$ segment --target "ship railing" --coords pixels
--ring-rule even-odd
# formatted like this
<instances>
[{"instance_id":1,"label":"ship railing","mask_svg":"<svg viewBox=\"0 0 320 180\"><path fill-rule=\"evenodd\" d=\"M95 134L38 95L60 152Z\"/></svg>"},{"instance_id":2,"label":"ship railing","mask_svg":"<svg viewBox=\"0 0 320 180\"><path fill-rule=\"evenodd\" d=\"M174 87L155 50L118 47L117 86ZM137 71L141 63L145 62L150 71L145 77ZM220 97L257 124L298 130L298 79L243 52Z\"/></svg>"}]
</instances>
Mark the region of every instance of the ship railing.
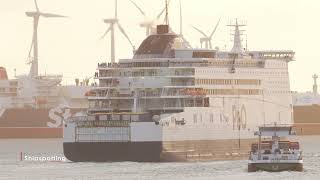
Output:
<instances>
[{"instance_id":1,"label":"ship railing","mask_svg":"<svg viewBox=\"0 0 320 180\"><path fill-rule=\"evenodd\" d=\"M88 121L88 117L86 116L74 116L76 117L71 117L66 121L69 122L75 122L84 121Z\"/></svg>"},{"instance_id":2,"label":"ship railing","mask_svg":"<svg viewBox=\"0 0 320 180\"><path fill-rule=\"evenodd\" d=\"M261 159L259 159L259 155L258 152L253 153L252 151L250 154L250 160L271 160L269 161L278 160L298 160L302 159L302 152L297 150L294 151L285 153L277 154L272 153L270 154L261 153L260 156Z\"/></svg>"},{"instance_id":3,"label":"ship railing","mask_svg":"<svg viewBox=\"0 0 320 180\"><path fill-rule=\"evenodd\" d=\"M159 76L164 77L173 76L178 77L193 76L196 74L194 73L174 73L164 74L154 73L152 74L146 73L144 74L127 74L122 76L119 74L98 74L100 75L95 78L111 78L128 77L155 77Z\"/></svg>"},{"instance_id":4,"label":"ship railing","mask_svg":"<svg viewBox=\"0 0 320 180\"><path fill-rule=\"evenodd\" d=\"M181 109L191 107L209 107L209 104L204 103L206 104L195 103L197 104L191 103L187 103L180 105L176 105L176 103L157 104L153 104L147 103L147 107L143 106L140 108L147 109L157 110L174 109ZM111 111L115 109L122 110L131 110L133 107L129 105L121 105L117 106L113 105L113 106L104 105L100 106L91 106L89 107L89 111Z\"/></svg>"},{"instance_id":5,"label":"ship railing","mask_svg":"<svg viewBox=\"0 0 320 180\"><path fill-rule=\"evenodd\" d=\"M98 106L100 105L97 105L93 106L89 106L89 109L92 110L106 110L111 109L109 110L116 109L117 106L113 105L104 105ZM122 105L120 106L119 107L119 108L124 109L129 109L133 108L129 105Z\"/></svg>"},{"instance_id":6,"label":"ship railing","mask_svg":"<svg viewBox=\"0 0 320 180\"><path fill-rule=\"evenodd\" d=\"M41 74L37 76L37 79L60 79L64 76L63 75L49 74Z\"/></svg>"},{"instance_id":7,"label":"ship railing","mask_svg":"<svg viewBox=\"0 0 320 180\"><path fill-rule=\"evenodd\" d=\"M122 64L118 63L98 63L98 68L109 68L107 67L112 68L116 68L122 66Z\"/></svg>"},{"instance_id":8,"label":"ship railing","mask_svg":"<svg viewBox=\"0 0 320 180\"><path fill-rule=\"evenodd\" d=\"M148 95L143 93L139 93L138 99L139 98L154 98L171 97L189 97L202 97L207 95L205 94L191 94L181 93L177 93L161 94L162 93L156 94L148 94ZM94 96L90 96L93 97L97 97L104 98L102 97L109 98L127 98L131 99L135 98L131 95L102 95L97 94Z\"/></svg>"}]
</instances>

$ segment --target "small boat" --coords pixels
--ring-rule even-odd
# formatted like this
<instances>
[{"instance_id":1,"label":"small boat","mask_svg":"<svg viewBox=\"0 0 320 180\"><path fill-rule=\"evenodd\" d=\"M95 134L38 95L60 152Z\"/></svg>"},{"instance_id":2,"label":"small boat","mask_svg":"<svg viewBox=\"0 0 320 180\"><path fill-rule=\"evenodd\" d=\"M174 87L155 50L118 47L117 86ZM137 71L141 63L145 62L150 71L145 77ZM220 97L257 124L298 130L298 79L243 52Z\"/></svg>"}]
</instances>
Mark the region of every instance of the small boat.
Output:
<instances>
[{"instance_id":1,"label":"small boat","mask_svg":"<svg viewBox=\"0 0 320 180\"><path fill-rule=\"evenodd\" d=\"M258 143L252 143L251 150L248 165L248 172L263 171L275 172L284 171L303 171L303 167L302 152L300 149L299 142L295 141L288 141L289 137L297 134L292 130L293 126L281 125L280 126L275 123L274 125L270 126L265 126L259 127L259 131L255 132L254 136L255 135L259 137ZM264 138L264 140L261 139Z\"/></svg>"}]
</instances>

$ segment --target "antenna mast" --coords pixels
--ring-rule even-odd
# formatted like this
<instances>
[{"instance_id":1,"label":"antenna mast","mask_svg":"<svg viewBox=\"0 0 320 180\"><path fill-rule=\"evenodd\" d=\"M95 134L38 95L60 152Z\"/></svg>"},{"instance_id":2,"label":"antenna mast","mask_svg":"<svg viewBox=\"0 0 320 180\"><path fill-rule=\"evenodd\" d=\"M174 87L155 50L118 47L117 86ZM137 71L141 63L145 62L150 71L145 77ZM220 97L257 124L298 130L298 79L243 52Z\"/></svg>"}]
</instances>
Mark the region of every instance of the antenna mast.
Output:
<instances>
[{"instance_id":1,"label":"antenna mast","mask_svg":"<svg viewBox=\"0 0 320 180\"><path fill-rule=\"evenodd\" d=\"M182 20L183 22L182 15L182 9L181 0L179 0L180 12L180 35L182 35Z\"/></svg>"},{"instance_id":2,"label":"antenna mast","mask_svg":"<svg viewBox=\"0 0 320 180\"><path fill-rule=\"evenodd\" d=\"M168 25L169 25L168 12L168 1L166 0L165 1L166 12L165 17L165 24Z\"/></svg>"},{"instance_id":3,"label":"antenna mast","mask_svg":"<svg viewBox=\"0 0 320 180\"><path fill-rule=\"evenodd\" d=\"M245 30L240 30L240 27L247 26L244 24L238 24L238 20L237 18L235 24L230 24L226 26L230 26L236 28L234 29L234 33L230 35L233 35L234 36L233 39L233 47L231 51L236 54L242 54L244 52L241 41L241 37L243 34L242 32Z\"/></svg>"}]
</instances>

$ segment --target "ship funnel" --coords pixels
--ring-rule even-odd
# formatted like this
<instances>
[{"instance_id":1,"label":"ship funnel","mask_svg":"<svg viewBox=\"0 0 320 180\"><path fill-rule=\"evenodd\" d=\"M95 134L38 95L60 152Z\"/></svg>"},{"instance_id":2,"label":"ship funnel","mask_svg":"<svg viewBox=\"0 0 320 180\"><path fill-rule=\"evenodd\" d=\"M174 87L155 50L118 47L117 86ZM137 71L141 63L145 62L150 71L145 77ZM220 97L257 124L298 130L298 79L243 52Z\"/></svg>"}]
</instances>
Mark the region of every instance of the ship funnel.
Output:
<instances>
[{"instance_id":1,"label":"ship funnel","mask_svg":"<svg viewBox=\"0 0 320 180\"><path fill-rule=\"evenodd\" d=\"M164 34L169 33L169 25L157 25L157 34Z\"/></svg>"},{"instance_id":2,"label":"ship funnel","mask_svg":"<svg viewBox=\"0 0 320 180\"><path fill-rule=\"evenodd\" d=\"M8 80L8 78L6 70L4 67L0 67L0 80Z\"/></svg>"}]
</instances>

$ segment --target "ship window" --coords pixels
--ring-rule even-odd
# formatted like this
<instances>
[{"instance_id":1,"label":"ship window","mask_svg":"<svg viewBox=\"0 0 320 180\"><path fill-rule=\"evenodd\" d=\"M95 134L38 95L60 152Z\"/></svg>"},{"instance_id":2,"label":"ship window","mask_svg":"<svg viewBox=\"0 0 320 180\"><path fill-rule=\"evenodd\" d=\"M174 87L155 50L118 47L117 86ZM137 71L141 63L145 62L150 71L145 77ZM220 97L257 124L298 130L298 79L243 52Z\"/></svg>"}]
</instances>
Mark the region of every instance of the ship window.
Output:
<instances>
[{"instance_id":1,"label":"ship window","mask_svg":"<svg viewBox=\"0 0 320 180\"><path fill-rule=\"evenodd\" d=\"M211 112L210 117L210 122L213 122L213 114Z\"/></svg>"},{"instance_id":2,"label":"ship window","mask_svg":"<svg viewBox=\"0 0 320 180\"><path fill-rule=\"evenodd\" d=\"M11 87L12 86L17 86L18 82L17 81L13 81L9 83Z\"/></svg>"},{"instance_id":3,"label":"ship window","mask_svg":"<svg viewBox=\"0 0 320 180\"><path fill-rule=\"evenodd\" d=\"M130 121L130 115L122 115L122 120L129 121Z\"/></svg>"},{"instance_id":4,"label":"ship window","mask_svg":"<svg viewBox=\"0 0 320 180\"><path fill-rule=\"evenodd\" d=\"M112 120L120 120L120 115L112 115Z\"/></svg>"}]
</instances>

